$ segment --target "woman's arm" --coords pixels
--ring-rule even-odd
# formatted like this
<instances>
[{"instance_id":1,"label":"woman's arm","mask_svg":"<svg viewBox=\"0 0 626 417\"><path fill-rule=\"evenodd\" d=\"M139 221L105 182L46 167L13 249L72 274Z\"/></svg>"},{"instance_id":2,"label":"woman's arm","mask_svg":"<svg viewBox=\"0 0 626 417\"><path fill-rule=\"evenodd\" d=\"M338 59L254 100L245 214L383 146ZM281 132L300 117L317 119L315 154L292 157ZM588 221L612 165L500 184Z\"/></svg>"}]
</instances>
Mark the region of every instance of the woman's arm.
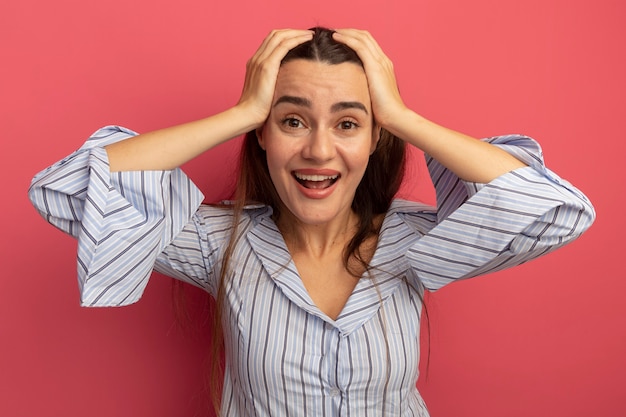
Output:
<instances>
[{"instance_id":1,"label":"woman's arm","mask_svg":"<svg viewBox=\"0 0 626 417\"><path fill-rule=\"evenodd\" d=\"M255 128L256 124L245 109L238 105L223 112L207 118L143 134L106 146L111 172L150 170L171 170L198 156L204 152L228 140Z\"/></svg>"},{"instance_id":2,"label":"woman's arm","mask_svg":"<svg viewBox=\"0 0 626 417\"><path fill-rule=\"evenodd\" d=\"M453 281L477 276L501 270L521 264L551 252L577 239L591 226L595 218L594 208L584 194L567 181L545 167L540 146L531 138L518 135L507 135L486 139L495 146L507 150L529 166L501 176L486 184L471 183L459 181L453 173L431 158L427 158L427 164L437 192L437 212L436 219L431 228L424 228L425 234L407 251L407 259L422 284L430 290L435 290ZM408 212L409 218L416 215Z\"/></svg>"},{"instance_id":3,"label":"woman's arm","mask_svg":"<svg viewBox=\"0 0 626 417\"><path fill-rule=\"evenodd\" d=\"M407 108L405 108L396 114L397 118L387 124L387 130L423 151L465 181L479 183L488 183L500 176L513 170L526 166L523 162L501 149L488 143L449 129L428 120Z\"/></svg>"},{"instance_id":4,"label":"woman's arm","mask_svg":"<svg viewBox=\"0 0 626 417\"><path fill-rule=\"evenodd\" d=\"M307 30L288 30L274 30L264 41L253 57L248 61L245 81L241 97L237 105L223 112L204 119L144 134L106 146L111 172L142 170L167 170L175 168L223 142L261 126L268 116L274 92L275 83L281 60L290 49L312 38L312 32Z\"/></svg>"},{"instance_id":5,"label":"woman's arm","mask_svg":"<svg viewBox=\"0 0 626 417\"><path fill-rule=\"evenodd\" d=\"M113 306L129 304L139 299L154 267L173 276L213 292L212 265L209 261L211 251L201 246L210 232L209 221L195 221L204 195L180 169L172 169L219 143L253 128L265 119L271 104L276 76L282 58L289 49L311 37L308 31L283 30L271 33L248 64L243 92L238 104L231 109L206 119L138 136L132 131L115 126L100 129L77 151L36 175L29 189L29 197L40 214L50 223L78 239L78 258L77 269L82 306ZM218 227L227 235L228 227Z\"/></svg>"},{"instance_id":6,"label":"woman's arm","mask_svg":"<svg viewBox=\"0 0 626 417\"><path fill-rule=\"evenodd\" d=\"M400 96L396 81L392 62L387 57L373 38L368 32L352 29L340 29L334 35L335 39L346 44L357 52L363 63L368 80L374 115L377 124L398 137L415 146L431 156L462 179L470 182L487 183L503 174L525 166L525 164L501 149L463 134L440 126L424 118L405 106Z\"/></svg>"},{"instance_id":7,"label":"woman's arm","mask_svg":"<svg viewBox=\"0 0 626 417\"><path fill-rule=\"evenodd\" d=\"M356 50L363 62L368 80L374 116L378 125L427 153L427 164L437 192L437 205L436 221L415 228L422 234L417 241L406 253L406 258L420 283L433 291L455 280L467 278L511 267L543 255L568 243L580 236L594 221L595 213L591 203L580 191L544 167L540 146L530 138L511 135L480 141L430 122L406 107L399 96L392 64L369 34L358 30L338 30L335 38ZM414 212L406 214L407 223L415 216Z\"/></svg>"}]
</instances>

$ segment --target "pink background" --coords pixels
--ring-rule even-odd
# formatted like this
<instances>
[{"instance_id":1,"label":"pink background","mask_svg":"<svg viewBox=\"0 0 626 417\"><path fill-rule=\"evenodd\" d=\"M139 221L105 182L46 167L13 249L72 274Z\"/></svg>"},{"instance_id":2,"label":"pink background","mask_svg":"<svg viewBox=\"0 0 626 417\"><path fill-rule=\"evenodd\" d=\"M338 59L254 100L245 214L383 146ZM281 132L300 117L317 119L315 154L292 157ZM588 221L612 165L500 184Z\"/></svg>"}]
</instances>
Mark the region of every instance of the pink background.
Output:
<instances>
[{"instance_id":1,"label":"pink background","mask_svg":"<svg viewBox=\"0 0 626 417\"><path fill-rule=\"evenodd\" d=\"M626 274L624 270L624 132L626 85L626 3L620 0L501 0L457 0L319 1L307 4L290 1L111 0L98 2L71 0L8 0L0 4L0 116L2 132L1 165L3 185L0 298L0 416L200 416L206 403L204 388L208 340L202 294L189 290L194 323L185 327L175 322L169 278L154 276L140 304L120 309L80 309L75 278L75 242L44 223L25 198L29 181L36 172L72 151L96 128L114 122L142 132L209 115L235 104L241 88L245 63L265 35L274 27L347 26L370 29L394 62L403 96L411 108L440 123L476 136L523 132L540 140L550 167L585 191L596 205L599 220L583 238L555 254L506 272L451 285L429 297L431 320L429 373L418 383L434 417L626 416L623 392L626 382ZM228 195L233 154L232 142L184 167L212 200ZM412 178L403 194L433 202L423 165L416 162Z\"/></svg>"}]
</instances>

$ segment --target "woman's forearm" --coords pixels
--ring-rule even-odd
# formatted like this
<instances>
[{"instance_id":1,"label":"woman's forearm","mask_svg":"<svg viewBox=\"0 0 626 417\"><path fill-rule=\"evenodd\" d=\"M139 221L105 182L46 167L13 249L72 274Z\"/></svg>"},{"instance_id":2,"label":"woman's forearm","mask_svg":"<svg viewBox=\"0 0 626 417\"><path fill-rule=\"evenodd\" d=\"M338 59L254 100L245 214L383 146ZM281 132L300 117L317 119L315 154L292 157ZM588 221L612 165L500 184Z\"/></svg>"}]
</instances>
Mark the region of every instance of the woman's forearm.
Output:
<instances>
[{"instance_id":1,"label":"woman's forearm","mask_svg":"<svg viewBox=\"0 0 626 417\"><path fill-rule=\"evenodd\" d=\"M223 112L207 118L139 135L132 138L109 145L105 148L108 155L111 172L120 171L147 170L166 170L173 169L196 157L221 143L254 129L258 126L241 106L235 106Z\"/></svg>"},{"instance_id":2,"label":"woman's forearm","mask_svg":"<svg viewBox=\"0 0 626 417\"><path fill-rule=\"evenodd\" d=\"M396 123L391 123L386 126L387 130L428 154L465 181L481 183L488 183L499 176L518 168L526 166L525 164L498 147L444 127L425 119L409 109L405 110Z\"/></svg>"},{"instance_id":3,"label":"woman's forearm","mask_svg":"<svg viewBox=\"0 0 626 417\"><path fill-rule=\"evenodd\" d=\"M260 127L267 118L272 103L276 80L281 61L287 52L298 45L311 39L314 33L309 30L297 30L288 29L272 31L252 58L247 63L245 80L242 94L237 105L219 114L200 120L144 134L106 147L111 171L148 170L166 170L175 168L223 142Z\"/></svg>"}]
</instances>

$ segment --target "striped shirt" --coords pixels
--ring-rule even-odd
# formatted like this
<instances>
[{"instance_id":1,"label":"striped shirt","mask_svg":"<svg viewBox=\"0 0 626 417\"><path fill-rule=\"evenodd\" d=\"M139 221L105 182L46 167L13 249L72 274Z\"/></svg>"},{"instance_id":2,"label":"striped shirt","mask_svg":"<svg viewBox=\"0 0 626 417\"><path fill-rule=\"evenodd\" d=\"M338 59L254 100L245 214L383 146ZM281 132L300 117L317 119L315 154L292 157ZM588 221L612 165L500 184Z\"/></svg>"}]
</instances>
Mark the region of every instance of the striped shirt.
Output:
<instances>
[{"instance_id":1,"label":"striped shirt","mask_svg":"<svg viewBox=\"0 0 626 417\"><path fill-rule=\"evenodd\" d=\"M504 175L487 184L466 183L432 159L426 161L437 192L437 208L401 200L394 201L384 220L370 270L358 283L339 316L334 320L325 315L309 297L268 206L248 206L241 217L231 265L233 274L226 287L223 322L227 363L222 401L222 416L429 416L425 405L417 389L421 303L423 289L435 290L451 282L517 265L549 252L573 240L591 225L596 214L586 196L544 166L540 146L528 137L513 135L486 139L530 165ZM120 306L138 301L153 269L216 294L222 257L232 232L232 210L202 205L203 196L181 170L110 173L104 146L135 134L127 129L111 126L98 130L78 151L36 175L29 191L31 201L48 222L78 238L78 276L83 306Z\"/></svg>"}]
</instances>

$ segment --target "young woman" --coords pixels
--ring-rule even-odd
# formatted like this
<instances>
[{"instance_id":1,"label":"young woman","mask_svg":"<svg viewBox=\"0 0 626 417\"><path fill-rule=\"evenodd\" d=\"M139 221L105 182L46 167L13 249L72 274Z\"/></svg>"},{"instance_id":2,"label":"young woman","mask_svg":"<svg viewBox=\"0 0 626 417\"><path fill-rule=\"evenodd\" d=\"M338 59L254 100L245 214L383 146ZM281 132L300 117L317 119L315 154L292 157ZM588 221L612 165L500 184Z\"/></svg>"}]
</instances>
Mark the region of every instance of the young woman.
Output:
<instances>
[{"instance_id":1,"label":"young woman","mask_svg":"<svg viewBox=\"0 0 626 417\"><path fill-rule=\"evenodd\" d=\"M221 416L274 415L428 416L427 410L417 390L420 316L424 289L435 290L453 281L506 268L540 256L575 239L594 222L594 209L582 193L544 167L538 143L524 136L502 136L480 141L434 124L406 107L398 93L392 64L368 32L350 29L333 31L317 28L310 30L277 30L268 36L248 64L243 94L236 106L206 119L140 135L119 127L105 127L94 134L80 150L35 176L29 192L34 205L49 222L79 239L78 272L83 306L118 306L138 301L153 269L206 289L217 299L216 323L223 331L226 360L221 406ZM203 195L177 167L218 144L245 133L239 179L233 205L202 206ZM437 193L437 208L394 199L404 173L404 155L406 143L424 151Z\"/></svg>"}]
</instances>

